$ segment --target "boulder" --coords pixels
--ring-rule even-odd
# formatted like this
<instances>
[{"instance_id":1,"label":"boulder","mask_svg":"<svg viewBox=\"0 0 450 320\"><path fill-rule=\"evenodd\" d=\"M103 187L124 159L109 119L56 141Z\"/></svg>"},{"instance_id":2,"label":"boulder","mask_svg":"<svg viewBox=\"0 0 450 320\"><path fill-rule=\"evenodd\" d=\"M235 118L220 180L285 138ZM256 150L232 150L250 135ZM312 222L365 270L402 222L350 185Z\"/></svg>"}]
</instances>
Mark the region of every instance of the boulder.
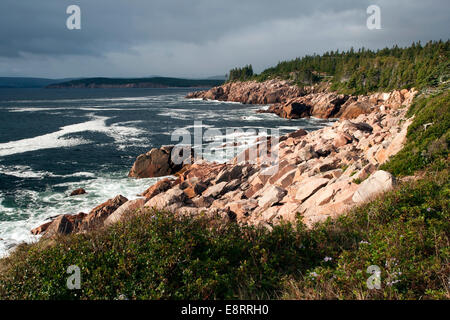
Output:
<instances>
[{"instance_id":1,"label":"boulder","mask_svg":"<svg viewBox=\"0 0 450 320\"><path fill-rule=\"evenodd\" d=\"M245 165L235 165L230 167L226 167L219 173L215 182L218 183L225 181L230 181L236 179L240 179L244 174L244 169L248 167Z\"/></svg>"},{"instance_id":2,"label":"boulder","mask_svg":"<svg viewBox=\"0 0 450 320\"><path fill-rule=\"evenodd\" d=\"M352 141L352 137L349 135L345 133L340 133L334 138L333 142L333 146L336 148L342 147Z\"/></svg>"},{"instance_id":3,"label":"boulder","mask_svg":"<svg viewBox=\"0 0 450 320\"><path fill-rule=\"evenodd\" d=\"M80 231L84 231L98 227L103 226L104 220L117 210L121 206L128 201L128 199L120 195L108 200L100 205L91 210L89 214L85 217L83 219L80 227Z\"/></svg>"},{"instance_id":4,"label":"boulder","mask_svg":"<svg viewBox=\"0 0 450 320\"><path fill-rule=\"evenodd\" d=\"M192 199L192 201L196 207L201 208L207 208L211 206L214 201L214 199L213 197L209 197L199 196L197 197Z\"/></svg>"},{"instance_id":5,"label":"boulder","mask_svg":"<svg viewBox=\"0 0 450 320\"><path fill-rule=\"evenodd\" d=\"M308 134L306 130L302 129L299 129L295 131L288 134L287 137L288 138L292 138L297 139L307 135ZM280 139L281 141L281 138Z\"/></svg>"},{"instance_id":6,"label":"boulder","mask_svg":"<svg viewBox=\"0 0 450 320\"><path fill-rule=\"evenodd\" d=\"M310 117L311 115L311 106L307 105L303 103L297 103L295 102L288 105L286 105L281 109L280 116L284 118L291 119L297 119L301 118Z\"/></svg>"},{"instance_id":7,"label":"boulder","mask_svg":"<svg viewBox=\"0 0 450 320\"><path fill-rule=\"evenodd\" d=\"M186 198L185 193L177 186L165 192L157 195L145 203L145 206L148 207L157 209L161 210L166 209L170 206L175 207L179 207L183 206L183 203Z\"/></svg>"},{"instance_id":8,"label":"boulder","mask_svg":"<svg viewBox=\"0 0 450 320\"><path fill-rule=\"evenodd\" d=\"M256 184L252 184L249 189L246 190L244 194L249 199L251 198L261 190L264 186L262 183L254 183Z\"/></svg>"},{"instance_id":9,"label":"boulder","mask_svg":"<svg viewBox=\"0 0 450 320\"><path fill-rule=\"evenodd\" d=\"M70 196L75 196L79 195L86 194L86 192L83 188L79 188L71 192Z\"/></svg>"},{"instance_id":10,"label":"boulder","mask_svg":"<svg viewBox=\"0 0 450 320\"><path fill-rule=\"evenodd\" d=\"M340 110L342 105L347 101L349 97L345 95L340 94L338 95L334 93L319 93L312 99L313 109L311 115L318 118L330 118L335 117Z\"/></svg>"},{"instance_id":11,"label":"boulder","mask_svg":"<svg viewBox=\"0 0 450 320\"><path fill-rule=\"evenodd\" d=\"M45 233L45 237L52 237L58 235L66 235L71 233L74 229L72 222L68 219L66 215L61 215L51 222L51 223L46 229Z\"/></svg>"},{"instance_id":12,"label":"boulder","mask_svg":"<svg viewBox=\"0 0 450 320\"><path fill-rule=\"evenodd\" d=\"M249 215L258 205L257 201L252 199L253 200L240 200L232 202L227 205L227 208L229 208L229 210L235 214L238 221L241 220Z\"/></svg>"},{"instance_id":13,"label":"boulder","mask_svg":"<svg viewBox=\"0 0 450 320\"><path fill-rule=\"evenodd\" d=\"M372 175L360 184L358 188L354 194L352 200L357 203L359 203L367 201L381 193L385 192L391 189L395 185L395 180L393 176L388 172L382 170L378 170Z\"/></svg>"},{"instance_id":14,"label":"boulder","mask_svg":"<svg viewBox=\"0 0 450 320\"><path fill-rule=\"evenodd\" d=\"M371 112L372 110L372 105L367 101L356 101L344 106L343 106L342 110L338 116L342 119L352 119L356 118L360 115L363 114L367 114Z\"/></svg>"},{"instance_id":15,"label":"boulder","mask_svg":"<svg viewBox=\"0 0 450 320\"><path fill-rule=\"evenodd\" d=\"M170 179L166 178L157 182L153 185L151 186L144 192L140 195L147 199L147 201L158 194L159 194L166 191L171 188L174 182L175 181Z\"/></svg>"},{"instance_id":16,"label":"boulder","mask_svg":"<svg viewBox=\"0 0 450 320\"><path fill-rule=\"evenodd\" d=\"M197 178L190 178L192 179L185 181L186 186L183 190L186 196L191 199L195 197L200 194L207 189L207 185L201 181Z\"/></svg>"},{"instance_id":17,"label":"boulder","mask_svg":"<svg viewBox=\"0 0 450 320\"><path fill-rule=\"evenodd\" d=\"M71 233L78 232L82 223L83 219L86 217L86 213L80 213L76 215L62 215L58 216L53 220L44 224L39 227L32 230L33 235L42 235L46 238L50 238L59 235L66 235Z\"/></svg>"},{"instance_id":18,"label":"boulder","mask_svg":"<svg viewBox=\"0 0 450 320\"><path fill-rule=\"evenodd\" d=\"M258 202L258 206L262 208L266 208L270 207L276 203L277 203L283 199L286 194L286 190L283 189L277 186L272 186L266 190L262 195Z\"/></svg>"},{"instance_id":19,"label":"boulder","mask_svg":"<svg viewBox=\"0 0 450 320\"><path fill-rule=\"evenodd\" d=\"M146 178L166 176L174 174L183 168L183 159L187 159L192 164L192 148L182 148L171 146L165 146L158 149L154 148L145 154L138 156L129 173L128 177L139 178Z\"/></svg>"},{"instance_id":20,"label":"boulder","mask_svg":"<svg viewBox=\"0 0 450 320\"><path fill-rule=\"evenodd\" d=\"M203 192L202 196L205 197L211 197L216 198L225 193L226 192L227 192L226 186L228 182L227 181L223 181L219 183L211 186Z\"/></svg>"},{"instance_id":21,"label":"boulder","mask_svg":"<svg viewBox=\"0 0 450 320\"><path fill-rule=\"evenodd\" d=\"M326 185L329 181L329 179L323 178L311 177L303 180L294 198L298 201L304 201L313 194Z\"/></svg>"},{"instance_id":22,"label":"boulder","mask_svg":"<svg viewBox=\"0 0 450 320\"><path fill-rule=\"evenodd\" d=\"M104 224L106 226L108 226L118 222L122 220L129 214L135 212L143 207L145 203L145 199L139 198L141 199L131 200L126 202L105 219Z\"/></svg>"},{"instance_id":23,"label":"boulder","mask_svg":"<svg viewBox=\"0 0 450 320\"><path fill-rule=\"evenodd\" d=\"M375 159L381 164L385 163L390 157L396 154L402 149L405 142L406 142L406 138L407 132L409 126L412 122L412 120L408 119L405 124L402 130L396 135L387 148L381 148L375 156Z\"/></svg>"},{"instance_id":24,"label":"boulder","mask_svg":"<svg viewBox=\"0 0 450 320\"><path fill-rule=\"evenodd\" d=\"M45 223L31 230L31 233L34 235L39 235L44 233L52 223L54 221L50 221L50 222Z\"/></svg>"}]
</instances>

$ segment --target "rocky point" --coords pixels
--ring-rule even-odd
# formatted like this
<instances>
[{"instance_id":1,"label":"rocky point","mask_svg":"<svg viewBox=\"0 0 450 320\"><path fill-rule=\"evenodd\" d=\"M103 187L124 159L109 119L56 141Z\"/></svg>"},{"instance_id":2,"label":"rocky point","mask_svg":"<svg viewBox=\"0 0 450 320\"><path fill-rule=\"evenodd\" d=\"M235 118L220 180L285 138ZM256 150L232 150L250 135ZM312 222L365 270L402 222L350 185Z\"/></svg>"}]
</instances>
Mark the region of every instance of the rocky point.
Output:
<instances>
[{"instance_id":1,"label":"rocky point","mask_svg":"<svg viewBox=\"0 0 450 320\"><path fill-rule=\"evenodd\" d=\"M268 228L282 221L294 222L298 214L308 226L331 217L335 217L393 187L396 182L389 172L381 171L378 167L399 151L406 139L407 130L412 120L406 117L407 110L416 92L405 90L354 97L325 92L304 94L300 89L291 87L284 83L273 84L276 95L271 97L262 86L258 90L264 94L247 97L246 90L263 84L247 83L238 96L234 88L238 84L230 83L206 92L194 93L191 97L238 99L244 97L242 102L269 103L278 103L282 106L291 106L305 115L330 117L339 116L340 120L327 127L309 133L301 129L274 140L270 137L258 140L239 156L224 163L212 163L200 160L185 166L174 166L169 155L173 147L161 147L138 157L130 173L130 177L167 176L143 192L138 200L129 200L119 195L95 208L89 214L63 215L33 230L33 234L55 235L84 232L96 227L107 226L123 219L130 213L135 213L144 208L164 209L177 214L202 214L219 215L224 219L244 224L261 225ZM275 164L269 161L249 161L245 156L260 148L263 143L267 145L270 152L276 152L279 158ZM290 95L303 95L294 98Z\"/></svg>"}]
</instances>

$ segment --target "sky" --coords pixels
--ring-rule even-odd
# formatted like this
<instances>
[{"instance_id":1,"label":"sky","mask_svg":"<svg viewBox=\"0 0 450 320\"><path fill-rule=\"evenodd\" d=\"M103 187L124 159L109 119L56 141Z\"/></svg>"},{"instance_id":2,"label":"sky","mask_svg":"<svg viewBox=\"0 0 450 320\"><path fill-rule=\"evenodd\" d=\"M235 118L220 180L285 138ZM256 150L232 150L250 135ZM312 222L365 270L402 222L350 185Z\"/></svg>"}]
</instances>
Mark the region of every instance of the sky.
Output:
<instances>
[{"instance_id":1,"label":"sky","mask_svg":"<svg viewBox=\"0 0 450 320\"><path fill-rule=\"evenodd\" d=\"M0 76L25 76L55 78L82 77L144 77L154 75L177 77L200 78L226 74L230 68L251 64L257 73L281 61L330 50L366 47L376 49L394 45L409 46L413 41L446 40L450 38L450 0L316 0L310 1L294 0L134 0L0 0ZM69 30L65 24L70 15L65 12L70 5L78 5L81 10L81 30ZM380 7L381 29L369 29L366 22L370 15L366 10L371 4Z\"/></svg>"}]
</instances>

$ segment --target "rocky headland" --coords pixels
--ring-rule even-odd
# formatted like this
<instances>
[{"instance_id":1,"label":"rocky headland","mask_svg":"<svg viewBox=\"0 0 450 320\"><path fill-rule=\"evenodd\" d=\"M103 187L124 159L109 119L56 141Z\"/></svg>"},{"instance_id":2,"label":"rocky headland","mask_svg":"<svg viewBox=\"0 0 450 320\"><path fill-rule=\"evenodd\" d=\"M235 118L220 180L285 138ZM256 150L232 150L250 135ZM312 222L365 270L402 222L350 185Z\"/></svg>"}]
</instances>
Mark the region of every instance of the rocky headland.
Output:
<instances>
[{"instance_id":1,"label":"rocky headland","mask_svg":"<svg viewBox=\"0 0 450 320\"><path fill-rule=\"evenodd\" d=\"M378 93L367 96L362 94L358 96L341 94L329 91L329 85L323 83L319 85L300 88L287 81L275 80L268 80L264 82L251 81L245 82L228 82L221 86L204 91L199 91L188 94L186 98L192 99L194 98L208 100L231 101L251 104L270 105L269 109L262 109L257 112L264 113L273 113L283 118L292 119L305 118L307 117L353 119L362 114L368 114L377 111L375 107L383 105L388 108L396 109L403 105L409 105L413 98L414 92L405 89L388 93Z\"/></svg>"},{"instance_id":2,"label":"rocky headland","mask_svg":"<svg viewBox=\"0 0 450 320\"><path fill-rule=\"evenodd\" d=\"M188 165L176 166L170 160L171 147L156 148L138 157L128 176L136 178L163 177L158 182L147 189L135 200L129 200L119 195L94 208L91 212L74 215L62 215L33 230L32 234L50 237L55 235L83 232L110 225L144 208L165 210L178 214L208 214L221 216L224 220L253 225L262 225L268 228L282 221L294 222L298 213L308 227L331 216L335 217L389 189L396 183L393 175L378 168L391 157L400 151L406 139L407 130L412 120L406 117L406 113L416 92L414 89L354 97L324 91L316 92L314 88L302 89L291 86L284 82L268 82L263 84L251 82L243 84L231 83L206 91L190 94L189 98L223 99L248 103L274 104L283 109L300 103L306 111L300 116L342 117L331 126L310 132L301 129L275 139L271 137L261 138L241 154L225 163L212 163L200 160ZM261 158L249 159L248 155L260 150L266 145L269 153L278 155L276 163ZM273 90L268 90L268 85L273 86ZM307 94L303 90L311 90Z\"/></svg>"}]
</instances>

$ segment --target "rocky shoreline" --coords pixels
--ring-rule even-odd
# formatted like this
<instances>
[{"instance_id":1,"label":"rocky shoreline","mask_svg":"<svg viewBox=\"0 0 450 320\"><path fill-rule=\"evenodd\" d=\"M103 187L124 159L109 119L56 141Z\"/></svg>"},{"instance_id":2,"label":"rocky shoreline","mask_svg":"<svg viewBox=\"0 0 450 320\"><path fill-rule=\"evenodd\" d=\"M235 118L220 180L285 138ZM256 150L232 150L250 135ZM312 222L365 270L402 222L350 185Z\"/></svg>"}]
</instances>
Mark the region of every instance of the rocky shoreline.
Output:
<instances>
[{"instance_id":1,"label":"rocky shoreline","mask_svg":"<svg viewBox=\"0 0 450 320\"><path fill-rule=\"evenodd\" d=\"M213 88L205 91L199 91L188 94L186 98L191 99L195 98L199 99L240 102L246 104L255 104L272 105L266 110L259 110L260 113L273 113L283 118L294 119L309 117L323 118L324 119L330 118L353 119L362 114L368 114L375 111L377 105L384 104L386 108L396 109L403 105L409 105L414 97L414 91L404 90L394 91L390 93L377 93L369 96L361 95L357 96L340 94L336 92L330 92L328 84L324 84L301 88L291 84L287 81L273 80L268 80L264 82L251 81L247 82L230 82L218 87Z\"/></svg>"},{"instance_id":2,"label":"rocky shoreline","mask_svg":"<svg viewBox=\"0 0 450 320\"><path fill-rule=\"evenodd\" d=\"M201 160L182 167L175 167L168 156L171 147L152 149L149 153L139 156L130 172L130 177L140 178L173 175L162 179L142 193L139 199L129 200L119 195L94 208L91 212L74 215L62 215L32 230L33 234L51 238L56 235L85 232L112 224L145 207L171 211L175 214L208 214L221 216L224 220L253 225L262 225L268 228L282 221L294 221L299 213L306 225L310 226L329 217L335 217L389 189L395 184L395 180L389 173L379 170L379 166L402 148L411 119L406 119L406 113L416 92L406 90L358 97L343 110L354 115L351 121L343 117L331 126L310 132L301 129L276 139L269 137L261 139L238 156L225 163L212 163ZM334 101L341 98L333 93L311 93L295 98L287 98L293 90L281 86L284 104L307 99L316 108L317 104L326 105L317 101ZM266 146L269 153L278 155L276 163L261 158L249 159L248 154L257 153ZM352 103L365 104L366 113L350 113ZM257 101L267 101L267 96L262 95ZM208 91L194 94L198 96L208 95ZM349 97L341 107L353 98ZM236 84L225 84L231 87Z\"/></svg>"}]
</instances>

